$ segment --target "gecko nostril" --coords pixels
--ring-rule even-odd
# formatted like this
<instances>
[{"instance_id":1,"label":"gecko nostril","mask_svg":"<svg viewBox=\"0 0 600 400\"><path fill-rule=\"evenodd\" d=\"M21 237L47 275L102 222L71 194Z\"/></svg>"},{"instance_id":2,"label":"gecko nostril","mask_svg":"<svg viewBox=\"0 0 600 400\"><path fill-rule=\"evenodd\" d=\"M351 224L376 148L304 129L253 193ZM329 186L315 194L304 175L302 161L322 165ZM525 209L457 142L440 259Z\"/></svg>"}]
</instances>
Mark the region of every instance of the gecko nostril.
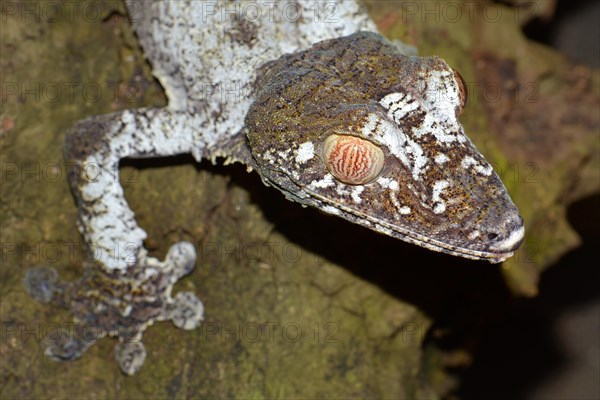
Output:
<instances>
[{"instance_id":1,"label":"gecko nostril","mask_svg":"<svg viewBox=\"0 0 600 400\"><path fill-rule=\"evenodd\" d=\"M489 240L493 240L497 239L499 235L496 233L489 233L487 236Z\"/></svg>"}]
</instances>

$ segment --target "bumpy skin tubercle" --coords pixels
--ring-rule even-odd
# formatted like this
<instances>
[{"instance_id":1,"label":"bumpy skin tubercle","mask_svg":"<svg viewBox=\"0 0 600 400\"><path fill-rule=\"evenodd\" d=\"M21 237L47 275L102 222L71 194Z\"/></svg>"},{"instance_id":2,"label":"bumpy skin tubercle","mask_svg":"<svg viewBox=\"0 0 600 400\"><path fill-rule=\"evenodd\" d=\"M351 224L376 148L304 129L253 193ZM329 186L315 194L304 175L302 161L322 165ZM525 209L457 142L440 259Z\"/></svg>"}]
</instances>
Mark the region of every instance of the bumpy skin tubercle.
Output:
<instances>
[{"instance_id":1,"label":"bumpy skin tubercle","mask_svg":"<svg viewBox=\"0 0 600 400\"><path fill-rule=\"evenodd\" d=\"M52 268L36 267L27 272L23 286L39 302L53 302L70 309L81 328L74 335L45 340L45 354L58 361L79 358L95 341L107 335L119 339L114 354L123 373L131 375L141 368L147 355L141 339L145 329L157 321L169 320L182 329L195 329L203 319L203 303L190 291L171 296L174 283L194 269L196 257L193 244L185 242L174 243L163 262L148 255L143 243L147 233L139 227L126 201L118 179L120 159L145 158L191 153L196 160L223 158L228 162L239 161L256 170L265 183L277 187L290 199L409 242L454 255L497 262L511 256L523 239L523 224L501 181L464 133L457 117L465 101L456 73L440 58L407 57L375 32L375 25L356 1L327 2L330 6L320 18L314 18L314 2L297 1L298 19L286 18L278 2L250 2L264 8L257 18L229 18L223 3L192 1L143 1L127 1L130 16L146 55L169 98L169 107L129 110L87 119L76 124L67 134L65 157L74 166L68 178L78 206L78 226L95 259L84 266L84 275L76 282L63 282Z\"/></svg>"}]
</instances>

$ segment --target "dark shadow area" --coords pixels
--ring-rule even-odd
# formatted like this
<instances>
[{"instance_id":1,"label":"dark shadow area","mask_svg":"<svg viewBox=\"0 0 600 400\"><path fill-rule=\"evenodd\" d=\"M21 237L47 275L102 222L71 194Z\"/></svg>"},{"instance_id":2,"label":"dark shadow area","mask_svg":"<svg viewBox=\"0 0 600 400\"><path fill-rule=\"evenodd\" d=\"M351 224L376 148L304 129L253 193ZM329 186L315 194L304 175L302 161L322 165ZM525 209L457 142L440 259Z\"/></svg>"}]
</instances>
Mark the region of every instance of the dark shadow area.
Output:
<instances>
[{"instance_id":1,"label":"dark shadow area","mask_svg":"<svg viewBox=\"0 0 600 400\"><path fill-rule=\"evenodd\" d=\"M529 394L553 374L564 369L569 363L563 351L564 344L557 335L558 320L564 313L600 301L600 270L597 265L598 258L597 251L600 245L600 196L596 195L574 204L569 208L569 221L582 237L584 245L562 257L561 261L548 269L541 277L539 296L533 299L517 299L512 301L505 316L486 325L481 333L480 342L474 355L474 363L464 374L458 397L466 400L483 398L491 400L526 399ZM596 338L600 332L586 332Z\"/></svg>"},{"instance_id":2,"label":"dark shadow area","mask_svg":"<svg viewBox=\"0 0 600 400\"><path fill-rule=\"evenodd\" d=\"M552 47L562 52L577 62L596 68L600 67L600 3L596 0L557 0L556 8L553 17L548 20L537 18L532 20L524 27L523 31L528 38Z\"/></svg>"},{"instance_id":3,"label":"dark shadow area","mask_svg":"<svg viewBox=\"0 0 600 400\"><path fill-rule=\"evenodd\" d=\"M120 160L119 165L120 168L128 166L140 170L166 167L170 167L190 164L194 166L197 171L204 170L210 171L211 167L214 168L210 162L206 161L199 164L194 159L191 154L182 154L174 156L140 159L127 158Z\"/></svg>"}]
</instances>

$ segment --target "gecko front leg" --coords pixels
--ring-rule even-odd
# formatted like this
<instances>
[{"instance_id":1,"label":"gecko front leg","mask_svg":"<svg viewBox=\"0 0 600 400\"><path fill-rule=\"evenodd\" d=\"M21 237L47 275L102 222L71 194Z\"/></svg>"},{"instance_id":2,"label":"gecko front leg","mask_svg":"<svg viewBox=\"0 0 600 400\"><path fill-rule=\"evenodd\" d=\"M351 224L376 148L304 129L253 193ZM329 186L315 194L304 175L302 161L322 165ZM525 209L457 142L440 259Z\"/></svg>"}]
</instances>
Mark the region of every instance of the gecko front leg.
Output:
<instances>
[{"instance_id":1,"label":"gecko front leg","mask_svg":"<svg viewBox=\"0 0 600 400\"><path fill-rule=\"evenodd\" d=\"M98 339L105 336L114 336L120 339L114 355L124 373L131 375L142 366L146 353L141 338L143 331L155 321L169 320L182 329L195 329L203 318L203 304L192 292L180 292L174 298L170 295L175 282L192 271L195 265L196 255L193 245L187 241L173 244L164 261L148 256L143 244L147 232L138 226L125 198L119 182L119 161L124 158L162 157L191 152L198 160L204 156L208 144L212 149L219 148L218 143L205 139L211 137L208 120L186 112L167 109L141 109L89 118L77 124L67 135L66 158L73 166L69 178L78 206L78 225L93 259L85 268L83 277L74 283L59 280L56 271L47 267L31 268L26 275L24 285L32 296L42 302L54 302L70 309L79 324L73 335L60 334L58 338L49 337L45 341L45 354L56 360L68 360L78 358Z\"/></svg>"},{"instance_id":2,"label":"gecko front leg","mask_svg":"<svg viewBox=\"0 0 600 400\"><path fill-rule=\"evenodd\" d=\"M147 234L136 224L133 213L126 202L119 180L119 160L126 158L144 158L169 156L186 153L192 153L200 159L202 150L206 147L204 142L194 130L202 132L207 130L206 121L182 111L175 111L168 109L141 109L94 117L80 122L67 134L65 158L75 166L69 175L70 183L79 207L78 222L80 230L90 248L94 249L96 256L104 269L123 271L137 263L139 259L144 257L142 243Z\"/></svg>"}]
</instances>

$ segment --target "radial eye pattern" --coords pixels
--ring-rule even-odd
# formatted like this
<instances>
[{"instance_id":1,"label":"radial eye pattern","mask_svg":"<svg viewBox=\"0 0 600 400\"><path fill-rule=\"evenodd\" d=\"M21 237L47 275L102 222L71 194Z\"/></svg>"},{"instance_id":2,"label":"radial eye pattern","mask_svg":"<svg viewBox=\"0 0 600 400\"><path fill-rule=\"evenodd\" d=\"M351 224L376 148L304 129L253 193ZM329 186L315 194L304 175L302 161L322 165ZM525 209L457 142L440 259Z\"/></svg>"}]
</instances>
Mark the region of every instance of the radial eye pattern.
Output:
<instances>
[{"instance_id":1,"label":"radial eye pattern","mask_svg":"<svg viewBox=\"0 0 600 400\"><path fill-rule=\"evenodd\" d=\"M361 185L370 182L378 176L383 168L384 162L384 153L380 148L371 142L354 136L344 135L330 135L325 141L323 147L323 157L328 170L335 178L344 183L352 185Z\"/></svg>"}]
</instances>

